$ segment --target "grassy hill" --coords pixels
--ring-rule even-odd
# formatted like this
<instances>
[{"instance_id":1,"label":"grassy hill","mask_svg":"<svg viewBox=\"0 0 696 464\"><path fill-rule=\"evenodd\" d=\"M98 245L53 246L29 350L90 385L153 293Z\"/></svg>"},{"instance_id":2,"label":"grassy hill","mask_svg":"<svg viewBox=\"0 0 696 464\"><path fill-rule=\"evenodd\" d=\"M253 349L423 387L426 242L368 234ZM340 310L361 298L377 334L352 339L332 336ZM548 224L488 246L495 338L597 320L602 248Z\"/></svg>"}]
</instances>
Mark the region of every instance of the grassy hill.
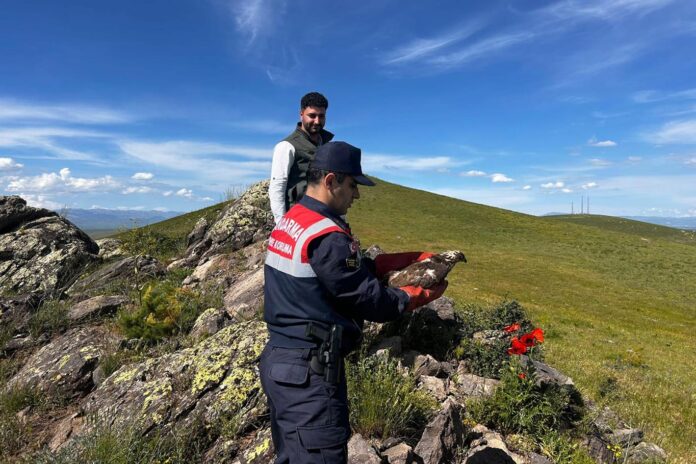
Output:
<instances>
[{"instance_id":1,"label":"grassy hill","mask_svg":"<svg viewBox=\"0 0 696 464\"><path fill-rule=\"evenodd\" d=\"M378 187L361 189L362 197L349 212L348 220L364 246L377 243L387 251L462 249L470 263L457 266L451 276L447 294L459 302L496 302L506 298L516 299L524 305L531 316L547 333L547 360L571 376L583 392L600 403L607 403L635 426L643 427L649 440L662 445L672 455L672 462L696 462L696 342L696 249L694 236L673 229L622 219L594 216L536 217L458 200L378 181ZM196 212L152 226L164 234L187 233L196 221Z\"/></svg>"}]
</instances>

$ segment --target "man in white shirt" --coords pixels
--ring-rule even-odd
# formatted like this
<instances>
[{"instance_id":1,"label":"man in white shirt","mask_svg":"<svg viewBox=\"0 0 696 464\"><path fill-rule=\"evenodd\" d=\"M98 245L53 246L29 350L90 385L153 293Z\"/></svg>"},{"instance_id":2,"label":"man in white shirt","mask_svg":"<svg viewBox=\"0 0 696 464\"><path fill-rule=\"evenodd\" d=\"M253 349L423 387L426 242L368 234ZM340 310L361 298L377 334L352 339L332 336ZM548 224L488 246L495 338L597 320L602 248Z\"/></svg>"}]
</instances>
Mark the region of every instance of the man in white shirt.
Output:
<instances>
[{"instance_id":1,"label":"man in white shirt","mask_svg":"<svg viewBox=\"0 0 696 464\"><path fill-rule=\"evenodd\" d=\"M323 129L326 121L326 112L328 108L328 100L321 94L317 92L311 92L302 97L300 107L300 119L294 132L274 146L269 193L271 208L276 224L285 213L304 195L307 185L307 173L310 162L314 159L316 148L332 140L333 134Z\"/></svg>"}]
</instances>

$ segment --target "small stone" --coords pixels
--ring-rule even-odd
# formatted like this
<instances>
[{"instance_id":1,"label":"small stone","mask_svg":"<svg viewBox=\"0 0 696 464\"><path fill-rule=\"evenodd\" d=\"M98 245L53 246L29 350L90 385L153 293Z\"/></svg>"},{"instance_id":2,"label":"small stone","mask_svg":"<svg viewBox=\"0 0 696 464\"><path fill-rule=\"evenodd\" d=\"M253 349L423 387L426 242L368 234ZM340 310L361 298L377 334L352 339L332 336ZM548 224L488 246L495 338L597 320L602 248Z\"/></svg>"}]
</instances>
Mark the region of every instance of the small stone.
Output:
<instances>
[{"instance_id":1,"label":"small stone","mask_svg":"<svg viewBox=\"0 0 696 464\"><path fill-rule=\"evenodd\" d=\"M389 464L411 464L415 462L413 450L410 446L405 443L401 443L397 445L387 449L382 454Z\"/></svg>"},{"instance_id":2,"label":"small stone","mask_svg":"<svg viewBox=\"0 0 696 464\"><path fill-rule=\"evenodd\" d=\"M115 313L123 305L129 301L129 298L122 296L110 296L100 295L77 303L69 309L67 316L71 321L77 321L89 318L111 315Z\"/></svg>"},{"instance_id":3,"label":"small stone","mask_svg":"<svg viewBox=\"0 0 696 464\"><path fill-rule=\"evenodd\" d=\"M376 353L383 350L387 352L388 355L392 357L396 357L400 355L402 351L402 338L399 336L391 336L393 337L388 337L381 340L374 346L370 350Z\"/></svg>"},{"instance_id":4,"label":"small stone","mask_svg":"<svg viewBox=\"0 0 696 464\"><path fill-rule=\"evenodd\" d=\"M420 388L428 392L440 402L444 401L446 399L448 391L447 383L449 383L444 379L439 378L432 376L421 376L419 380Z\"/></svg>"},{"instance_id":5,"label":"small stone","mask_svg":"<svg viewBox=\"0 0 696 464\"><path fill-rule=\"evenodd\" d=\"M365 440L360 434L353 435L348 443L348 464L381 464L382 461L379 455L372 445Z\"/></svg>"},{"instance_id":6,"label":"small stone","mask_svg":"<svg viewBox=\"0 0 696 464\"><path fill-rule=\"evenodd\" d=\"M634 464L649 463L653 464L667 461L668 457L664 450L655 444L646 442L642 442L626 451L626 464Z\"/></svg>"},{"instance_id":7,"label":"small stone","mask_svg":"<svg viewBox=\"0 0 696 464\"><path fill-rule=\"evenodd\" d=\"M440 362L430 355L426 354L427 355L421 355L416 358L413 367L415 377L422 376L438 376L441 372L441 366Z\"/></svg>"}]
</instances>

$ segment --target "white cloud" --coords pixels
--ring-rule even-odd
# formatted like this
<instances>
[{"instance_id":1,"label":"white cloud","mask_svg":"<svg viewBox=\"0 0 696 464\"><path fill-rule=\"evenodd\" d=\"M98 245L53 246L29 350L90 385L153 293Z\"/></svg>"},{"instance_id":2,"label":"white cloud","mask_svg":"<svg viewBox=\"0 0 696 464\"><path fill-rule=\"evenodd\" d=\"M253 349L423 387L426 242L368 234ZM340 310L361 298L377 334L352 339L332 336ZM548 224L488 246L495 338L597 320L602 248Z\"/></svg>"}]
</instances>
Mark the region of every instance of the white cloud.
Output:
<instances>
[{"instance_id":1,"label":"white cloud","mask_svg":"<svg viewBox=\"0 0 696 464\"><path fill-rule=\"evenodd\" d=\"M481 177L486 176L486 173L484 171L476 170L471 170L461 174L464 176L469 177Z\"/></svg>"},{"instance_id":2,"label":"white cloud","mask_svg":"<svg viewBox=\"0 0 696 464\"><path fill-rule=\"evenodd\" d=\"M525 185L523 188L523 190L530 190L532 188L531 185Z\"/></svg>"},{"instance_id":3,"label":"white cloud","mask_svg":"<svg viewBox=\"0 0 696 464\"><path fill-rule=\"evenodd\" d=\"M508 177L504 174L500 173L495 173L490 176L490 177L493 183L505 183L514 182L514 179Z\"/></svg>"},{"instance_id":4,"label":"white cloud","mask_svg":"<svg viewBox=\"0 0 696 464\"><path fill-rule=\"evenodd\" d=\"M144 186L133 186L125 188L122 192L124 194L130 194L139 193L137 194L149 193L153 191L154 190L150 187Z\"/></svg>"},{"instance_id":5,"label":"white cloud","mask_svg":"<svg viewBox=\"0 0 696 464\"><path fill-rule=\"evenodd\" d=\"M121 186L111 175L95 178L84 178L72 177L71 171L67 168L63 168L57 173L45 173L37 176L19 177L13 177L9 183L6 190L10 192L78 192L103 191L111 191Z\"/></svg>"},{"instance_id":6,"label":"white cloud","mask_svg":"<svg viewBox=\"0 0 696 464\"><path fill-rule=\"evenodd\" d=\"M594 188L595 188L599 185L595 182L589 182L582 185L582 188L586 190Z\"/></svg>"},{"instance_id":7,"label":"white cloud","mask_svg":"<svg viewBox=\"0 0 696 464\"><path fill-rule=\"evenodd\" d=\"M684 161L684 164L689 165L696 165L696 156L692 156L694 157L689 158Z\"/></svg>"},{"instance_id":8,"label":"white cloud","mask_svg":"<svg viewBox=\"0 0 696 464\"><path fill-rule=\"evenodd\" d=\"M587 143L589 146L596 147L613 147L617 146L617 142L610 140L599 141L594 137L590 138Z\"/></svg>"},{"instance_id":9,"label":"white cloud","mask_svg":"<svg viewBox=\"0 0 696 464\"><path fill-rule=\"evenodd\" d=\"M200 198L200 201L214 201L214 199L210 197L206 197L208 196Z\"/></svg>"},{"instance_id":10,"label":"white cloud","mask_svg":"<svg viewBox=\"0 0 696 464\"><path fill-rule=\"evenodd\" d=\"M166 191L162 193L163 195L163 196L167 197L173 195L174 193L174 191L173 191L169 190L171 191Z\"/></svg>"},{"instance_id":11,"label":"white cloud","mask_svg":"<svg viewBox=\"0 0 696 464\"><path fill-rule=\"evenodd\" d=\"M134 175L130 177L135 180L149 180L153 179L154 175L154 174L147 172L138 172L134 174Z\"/></svg>"},{"instance_id":12,"label":"white cloud","mask_svg":"<svg viewBox=\"0 0 696 464\"><path fill-rule=\"evenodd\" d=\"M55 211L59 210L64 209L66 205L60 203L53 200L51 196L47 195L35 194L29 194L21 193L20 196L27 201L27 205L35 207L44 208Z\"/></svg>"},{"instance_id":13,"label":"white cloud","mask_svg":"<svg viewBox=\"0 0 696 464\"><path fill-rule=\"evenodd\" d=\"M572 193L573 191L572 189L568 188L564 188L560 190L564 193Z\"/></svg>"},{"instance_id":14,"label":"white cloud","mask_svg":"<svg viewBox=\"0 0 696 464\"><path fill-rule=\"evenodd\" d=\"M9 99L0 99L0 120L21 121L40 121L40 120L91 124L105 124L124 123L134 120L133 116L123 112L101 107L72 104L62 104L50 105L21 102Z\"/></svg>"},{"instance_id":15,"label":"white cloud","mask_svg":"<svg viewBox=\"0 0 696 464\"><path fill-rule=\"evenodd\" d=\"M642 157L636 156L630 156L627 158L628 162L633 163L637 163L641 161L642 159Z\"/></svg>"},{"instance_id":16,"label":"white cloud","mask_svg":"<svg viewBox=\"0 0 696 464\"><path fill-rule=\"evenodd\" d=\"M660 144L696 144L696 122L695 118L690 120L676 121L669 122L663 125L662 128L646 136L649 141Z\"/></svg>"},{"instance_id":17,"label":"white cloud","mask_svg":"<svg viewBox=\"0 0 696 464\"><path fill-rule=\"evenodd\" d=\"M545 183L540 185L541 188L548 189L560 189L565 187L565 183L561 181L556 181L558 182L551 182Z\"/></svg>"},{"instance_id":18,"label":"white cloud","mask_svg":"<svg viewBox=\"0 0 696 464\"><path fill-rule=\"evenodd\" d=\"M246 37L248 45L252 45L262 37L270 34L273 30L273 25L278 14L284 6L284 2L268 0L244 0L229 2L235 20L235 24L239 32Z\"/></svg>"},{"instance_id":19,"label":"white cloud","mask_svg":"<svg viewBox=\"0 0 696 464\"><path fill-rule=\"evenodd\" d=\"M693 88L674 92L661 92L653 90L646 90L635 92L632 96L633 100L638 103L650 103L668 100L677 99L681 100L686 99L696 99L696 88Z\"/></svg>"},{"instance_id":20,"label":"white cloud","mask_svg":"<svg viewBox=\"0 0 696 464\"><path fill-rule=\"evenodd\" d=\"M97 162L102 162L101 157L90 153L63 146L62 139L87 139L111 137L107 134L94 131L74 129L69 129L58 127L26 127L24 128L17 128L0 130L0 147L23 147L36 148L52 154L61 159L72 160L87 160Z\"/></svg>"},{"instance_id":21,"label":"white cloud","mask_svg":"<svg viewBox=\"0 0 696 464\"><path fill-rule=\"evenodd\" d=\"M590 163L594 166L599 167L604 167L612 165L612 162L603 159L597 158L591 158L593 159L589 159Z\"/></svg>"},{"instance_id":22,"label":"white cloud","mask_svg":"<svg viewBox=\"0 0 696 464\"><path fill-rule=\"evenodd\" d=\"M180 188L175 194L178 196L180 196L188 198L192 198L193 196L193 191L189 189L184 188Z\"/></svg>"},{"instance_id":23,"label":"white cloud","mask_svg":"<svg viewBox=\"0 0 696 464\"><path fill-rule=\"evenodd\" d=\"M480 23L472 23L459 27L455 30L433 38L418 38L385 54L382 64L387 65L402 64L418 60L429 56L448 46L453 44L470 36L482 27Z\"/></svg>"},{"instance_id":24,"label":"white cloud","mask_svg":"<svg viewBox=\"0 0 696 464\"><path fill-rule=\"evenodd\" d=\"M21 169L24 165L14 161L12 158L6 157L0 157L0 171L13 171Z\"/></svg>"}]
</instances>

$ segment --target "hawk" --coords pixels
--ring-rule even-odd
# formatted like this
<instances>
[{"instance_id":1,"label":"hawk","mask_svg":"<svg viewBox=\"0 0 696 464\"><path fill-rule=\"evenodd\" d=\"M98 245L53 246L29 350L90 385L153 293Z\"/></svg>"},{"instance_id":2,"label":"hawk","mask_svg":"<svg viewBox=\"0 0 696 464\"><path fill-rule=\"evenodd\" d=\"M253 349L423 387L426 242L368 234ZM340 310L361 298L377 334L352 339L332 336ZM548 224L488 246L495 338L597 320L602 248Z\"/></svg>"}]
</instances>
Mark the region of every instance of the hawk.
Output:
<instances>
[{"instance_id":1,"label":"hawk","mask_svg":"<svg viewBox=\"0 0 696 464\"><path fill-rule=\"evenodd\" d=\"M465 255L461 251L453 250L436 254L422 261L416 262L401 270L388 273L385 277L389 286L393 287L414 286L425 288L431 288L444 280L455 264L461 261L467 262Z\"/></svg>"}]
</instances>

